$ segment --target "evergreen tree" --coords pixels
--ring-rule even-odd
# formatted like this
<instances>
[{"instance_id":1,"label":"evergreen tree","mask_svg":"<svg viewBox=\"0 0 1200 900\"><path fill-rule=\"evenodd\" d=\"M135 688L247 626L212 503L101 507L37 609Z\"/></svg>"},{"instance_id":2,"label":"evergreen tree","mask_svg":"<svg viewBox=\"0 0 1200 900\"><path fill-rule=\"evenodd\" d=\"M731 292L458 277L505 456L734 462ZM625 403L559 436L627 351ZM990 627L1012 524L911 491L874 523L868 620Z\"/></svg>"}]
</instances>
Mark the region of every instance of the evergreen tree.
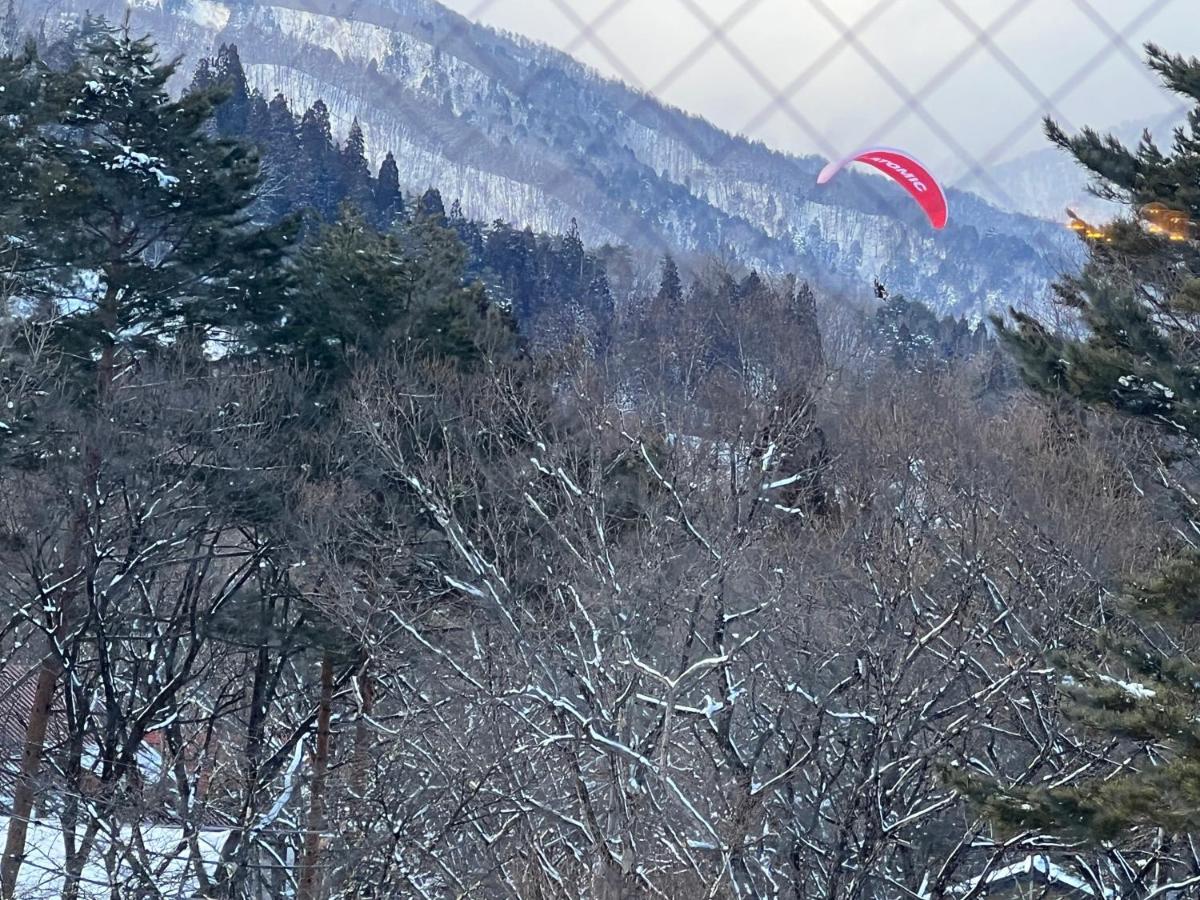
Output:
<instances>
[{"instance_id":1,"label":"evergreen tree","mask_svg":"<svg viewBox=\"0 0 1200 900\"><path fill-rule=\"evenodd\" d=\"M670 310L677 310L683 301L683 288L677 265L673 257L669 253L662 259L660 285L656 297L659 304Z\"/></svg>"},{"instance_id":2,"label":"evergreen tree","mask_svg":"<svg viewBox=\"0 0 1200 900\"><path fill-rule=\"evenodd\" d=\"M294 290L271 306L260 310L253 328L252 347L265 354L294 359L317 372L325 382L345 375L353 357L378 353L405 311L405 300L414 276L395 237L375 231L353 208L345 207L336 222L324 227L307 247L297 267Z\"/></svg>"},{"instance_id":3,"label":"evergreen tree","mask_svg":"<svg viewBox=\"0 0 1200 900\"><path fill-rule=\"evenodd\" d=\"M430 187L421 197L418 203L416 212L418 216L428 219L440 225L444 223L446 215L444 203L439 191Z\"/></svg>"},{"instance_id":4,"label":"evergreen tree","mask_svg":"<svg viewBox=\"0 0 1200 900\"><path fill-rule=\"evenodd\" d=\"M321 218L329 219L336 213L338 192L341 182L339 176L339 154L334 144L328 108L322 99L318 99L306 111L301 120L298 131L301 164L305 166L306 190L301 202L316 212Z\"/></svg>"},{"instance_id":5,"label":"evergreen tree","mask_svg":"<svg viewBox=\"0 0 1200 900\"><path fill-rule=\"evenodd\" d=\"M547 302L546 284L547 280L546 268L541 261L538 250L538 238L528 225L518 233L512 245L515 253L514 262L516 268L518 291L516 308L520 322L524 322L535 315ZM526 316L521 315L521 310L526 310Z\"/></svg>"},{"instance_id":6,"label":"evergreen tree","mask_svg":"<svg viewBox=\"0 0 1200 900\"><path fill-rule=\"evenodd\" d=\"M496 220L490 226L484 239L483 254L483 265L490 283L494 285L498 296L509 303L518 322L524 325L535 316L541 300L537 245L536 237L530 229L518 231L501 220Z\"/></svg>"},{"instance_id":7,"label":"evergreen tree","mask_svg":"<svg viewBox=\"0 0 1200 900\"><path fill-rule=\"evenodd\" d=\"M435 216L421 215L404 230L403 238L413 277L404 299L407 314L405 336L426 354L451 359L464 366L474 365L486 359L513 354L517 349L515 322L503 310L489 302L482 283L468 280L469 255L457 235Z\"/></svg>"},{"instance_id":8,"label":"evergreen tree","mask_svg":"<svg viewBox=\"0 0 1200 900\"><path fill-rule=\"evenodd\" d=\"M60 79L51 72L39 57L35 46L31 42L23 52L0 58L0 113L3 126L0 130L0 166L8 176L0 180L0 222L6 235L20 235L25 228L24 216L27 209L36 202L35 184L52 161L45 151L52 149L40 139L44 129L51 127L61 114L65 98L57 86ZM24 271L37 269L40 265L31 248L22 247L19 241L8 240L0 243L0 262L6 271L21 275Z\"/></svg>"},{"instance_id":9,"label":"evergreen tree","mask_svg":"<svg viewBox=\"0 0 1200 900\"><path fill-rule=\"evenodd\" d=\"M220 46L213 68L214 83L225 92L225 96L216 108L214 118L219 135L240 139L247 137L250 111L250 97L246 76L236 46L231 44Z\"/></svg>"},{"instance_id":10,"label":"evergreen tree","mask_svg":"<svg viewBox=\"0 0 1200 900\"><path fill-rule=\"evenodd\" d=\"M259 148L260 153L265 153L270 127L270 115L268 103L261 93L256 89L250 93L248 106L246 134L252 143Z\"/></svg>"},{"instance_id":11,"label":"evergreen tree","mask_svg":"<svg viewBox=\"0 0 1200 900\"><path fill-rule=\"evenodd\" d=\"M447 216L446 225L455 232L467 251L469 260L468 271L474 274L480 274L484 268L485 244L482 230L478 224L465 216L460 200L455 199Z\"/></svg>"},{"instance_id":12,"label":"evergreen tree","mask_svg":"<svg viewBox=\"0 0 1200 900\"><path fill-rule=\"evenodd\" d=\"M159 62L150 43L130 37L128 31L89 21L84 33L81 60L66 73L41 72L48 87L38 108L12 112L11 129L0 135L3 153L34 161L19 197L14 197L7 213L30 267L24 290L56 306L58 339L85 367L100 359L110 365L118 352L148 349L192 331L234 326L245 304L269 286L289 236L287 227L265 229L251 223L249 213L259 175L257 157L243 145L212 138L208 129L217 96L207 91L191 92L173 101L165 88L176 67ZM6 71L3 97L23 94L22 78L10 82ZM28 139L13 146L9 140L24 132Z\"/></svg>"},{"instance_id":13,"label":"evergreen tree","mask_svg":"<svg viewBox=\"0 0 1200 900\"><path fill-rule=\"evenodd\" d=\"M596 354L600 357L606 356L611 348L615 315L615 305L606 273L602 269L598 269L592 279L587 292L587 304L596 320Z\"/></svg>"},{"instance_id":14,"label":"evergreen tree","mask_svg":"<svg viewBox=\"0 0 1200 900\"><path fill-rule=\"evenodd\" d=\"M586 253L579 231L577 220L572 218L566 234L562 237L553 270L556 276L554 287L560 299L578 299L587 285L584 276Z\"/></svg>"},{"instance_id":15,"label":"evergreen tree","mask_svg":"<svg viewBox=\"0 0 1200 900\"><path fill-rule=\"evenodd\" d=\"M1146 135L1135 150L1090 130L1069 138L1054 122L1047 122L1048 135L1094 175L1099 195L1125 202L1135 215L1111 226L1107 240L1094 242L1084 273L1059 285L1060 296L1080 312L1088 334L1081 340L1056 333L1032 317L1014 311L1015 327L997 324L1030 386L1050 396L1068 396L1087 406L1105 407L1157 427L1175 459L1200 460L1200 350L1194 338L1200 323L1200 243L1195 228L1165 234L1143 216L1147 204L1160 204L1191 224L1200 221L1200 60L1170 55L1148 45L1148 62L1169 88L1195 104L1186 125L1176 130L1170 151L1164 152ZM1168 557L1158 570L1129 581L1122 610L1125 624L1118 620L1092 658L1060 658L1067 708L1078 720L1108 736L1154 749L1114 776L1065 787L1004 790L972 783L967 789L983 801L998 823L1009 828L1033 828L1103 841L1127 840L1139 825L1181 835L1200 829L1200 671L1194 661L1194 626L1200 622L1200 558L1185 548Z\"/></svg>"},{"instance_id":16,"label":"evergreen tree","mask_svg":"<svg viewBox=\"0 0 1200 900\"><path fill-rule=\"evenodd\" d=\"M756 270L752 270L742 281L734 295L735 301L751 304L761 300L767 289L765 283Z\"/></svg>"},{"instance_id":17,"label":"evergreen tree","mask_svg":"<svg viewBox=\"0 0 1200 900\"><path fill-rule=\"evenodd\" d=\"M952 316L939 317L927 304L907 299L902 295L887 295L868 324L869 335L874 345L891 359L898 367L915 371L928 371L944 367L951 360L969 357L985 348L990 340L985 328L973 328L965 319Z\"/></svg>"},{"instance_id":18,"label":"evergreen tree","mask_svg":"<svg viewBox=\"0 0 1200 900\"><path fill-rule=\"evenodd\" d=\"M380 166L374 192L374 220L377 227L388 230L403 214L403 202L400 188L398 167L392 152L389 150Z\"/></svg>"},{"instance_id":19,"label":"evergreen tree","mask_svg":"<svg viewBox=\"0 0 1200 900\"><path fill-rule=\"evenodd\" d=\"M168 343L185 341L199 347L217 330L235 329L244 310L273 287L288 235L285 230L258 228L248 216L258 179L257 159L244 146L213 138L214 91L199 89L173 101L165 88L176 67L159 61L151 44L89 18L80 33L79 56L66 70L42 65L33 51L0 62L0 107L23 99L25 108L5 107L0 137L0 158L21 181L0 197L6 244L19 248L12 270L23 298L37 301L59 346L70 385L92 400L66 430L42 424L42 435L80 442L78 487L73 493L69 542L60 565L74 574L84 555L96 555L85 538L97 501L107 450L92 425L111 420L110 390L120 370ZM64 658L86 645L90 626L75 575L54 596L56 622L41 655L0 870L0 895L14 897L43 756L50 706L64 673ZM68 864L65 893L73 894L71 868Z\"/></svg>"},{"instance_id":20,"label":"evergreen tree","mask_svg":"<svg viewBox=\"0 0 1200 900\"><path fill-rule=\"evenodd\" d=\"M277 219L301 206L304 198L311 195L314 175L307 167L296 164L302 157L298 124L283 94L277 93L267 105L265 132L261 145L263 149L264 187L262 197L272 219Z\"/></svg>"},{"instance_id":21,"label":"evergreen tree","mask_svg":"<svg viewBox=\"0 0 1200 900\"><path fill-rule=\"evenodd\" d=\"M297 360L316 374L323 389L348 376L357 360L375 358L388 347L403 346L423 355L470 364L495 352L506 352L514 347L512 323L491 307L479 283L465 283L467 253L452 231L428 219L421 219L401 231L379 232L351 205L345 205L336 222L323 227L307 247L296 268L294 289L272 304L259 307L250 342L255 350L265 355Z\"/></svg>"},{"instance_id":22,"label":"evergreen tree","mask_svg":"<svg viewBox=\"0 0 1200 900\"><path fill-rule=\"evenodd\" d=\"M361 211L366 212L370 211L373 204L373 194L370 171L366 156L366 149L364 136L358 120L354 117L346 140L341 150L341 199L352 204Z\"/></svg>"}]
</instances>

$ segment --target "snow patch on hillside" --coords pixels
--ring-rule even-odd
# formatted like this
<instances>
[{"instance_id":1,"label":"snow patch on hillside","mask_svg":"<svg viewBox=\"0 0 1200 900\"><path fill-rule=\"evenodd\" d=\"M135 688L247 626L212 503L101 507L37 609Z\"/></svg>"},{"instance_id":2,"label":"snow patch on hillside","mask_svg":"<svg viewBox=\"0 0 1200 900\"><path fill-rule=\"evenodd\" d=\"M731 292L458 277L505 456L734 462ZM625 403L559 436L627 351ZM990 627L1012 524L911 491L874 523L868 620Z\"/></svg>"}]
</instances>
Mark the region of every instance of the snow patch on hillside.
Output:
<instances>
[{"instance_id":1,"label":"snow patch on hillside","mask_svg":"<svg viewBox=\"0 0 1200 900\"><path fill-rule=\"evenodd\" d=\"M186 15L194 22L202 27L215 31L222 31L229 22L231 11L229 7L213 0L191 0L186 7Z\"/></svg>"},{"instance_id":2,"label":"snow patch on hillside","mask_svg":"<svg viewBox=\"0 0 1200 900\"><path fill-rule=\"evenodd\" d=\"M390 50L392 33L388 30L378 26L347 18L341 18L282 7L267 7L277 27L286 35L296 40L333 51L340 59L383 62Z\"/></svg>"}]
</instances>

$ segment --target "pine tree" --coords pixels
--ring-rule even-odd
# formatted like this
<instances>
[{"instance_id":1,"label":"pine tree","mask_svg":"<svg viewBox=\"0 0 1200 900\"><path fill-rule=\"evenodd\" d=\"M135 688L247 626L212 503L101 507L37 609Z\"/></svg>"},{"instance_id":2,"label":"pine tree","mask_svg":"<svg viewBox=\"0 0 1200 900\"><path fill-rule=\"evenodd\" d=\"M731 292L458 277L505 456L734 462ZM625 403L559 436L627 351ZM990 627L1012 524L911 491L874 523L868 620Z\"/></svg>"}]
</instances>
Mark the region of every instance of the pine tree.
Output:
<instances>
[{"instance_id":1,"label":"pine tree","mask_svg":"<svg viewBox=\"0 0 1200 900\"><path fill-rule=\"evenodd\" d=\"M446 213L444 203L440 193L437 189L429 188L421 197L417 205L416 215L428 219L438 224L444 224Z\"/></svg>"},{"instance_id":2,"label":"pine tree","mask_svg":"<svg viewBox=\"0 0 1200 900\"><path fill-rule=\"evenodd\" d=\"M518 322L523 326L530 322L536 314L541 300L537 245L536 238L530 229L517 231L502 220L494 220L484 237L483 264L489 283L494 285L499 297L509 303Z\"/></svg>"},{"instance_id":3,"label":"pine tree","mask_svg":"<svg viewBox=\"0 0 1200 900\"><path fill-rule=\"evenodd\" d=\"M398 167L392 152L389 150L380 166L374 192L374 220L377 227L384 229L391 228L394 223L403 216L403 202L400 188Z\"/></svg>"},{"instance_id":4,"label":"pine tree","mask_svg":"<svg viewBox=\"0 0 1200 900\"><path fill-rule=\"evenodd\" d=\"M354 357L374 355L382 349L404 314L414 275L397 240L372 228L357 211L345 206L336 222L326 225L308 245L297 266L295 289L271 307L262 309L253 327L251 344L260 353L296 360L316 373L324 383L345 376Z\"/></svg>"},{"instance_id":5,"label":"pine tree","mask_svg":"<svg viewBox=\"0 0 1200 900\"><path fill-rule=\"evenodd\" d=\"M199 89L173 101L165 88L176 67L159 61L151 44L89 18L81 31L81 57L65 72L40 64L34 51L0 62L0 105L24 100L23 107L6 108L0 136L0 159L13 165L8 174L22 176L18 184L0 192L0 212L10 245L20 248L12 269L25 296L40 301L79 392L91 400L86 414L103 418L118 369L172 341L190 340L200 345L215 328L232 328L249 300L270 289L288 234L252 225L248 216L259 174L256 158L245 147L211 137L215 94ZM76 624L80 587L74 575L54 591L54 628L47 638L38 672L0 870L0 896L15 896L43 753L50 707L62 676L62 652ZM80 484L69 530L72 535L85 535L106 452L99 442L86 439L80 451ZM87 542L73 536L63 551L62 566L71 573L81 569Z\"/></svg>"},{"instance_id":6,"label":"pine tree","mask_svg":"<svg viewBox=\"0 0 1200 900\"><path fill-rule=\"evenodd\" d=\"M277 93L267 105L267 116L264 136L261 141L263 156L264 187L262 201L268 211L268 220L277 220L302 205L305 198L311 196L313 191L314 174L304 165L297 165L302 153L297 122L283 94Z\"/></svg>"},{"instance_id":7,"label":"pine tree","mask_svg":"<svg viewBox=\"0 0 1200 900\"><path fill-rule=\"evenodd\" d=\"M766 291L766 284L756 270L752 270L739 284L734 296L736 301L753 305L757 301L761 301Z\"/></svg>"},{"instance_id":8,"label":"pine tree","mask_svg":"<svg viewBox=\"0 0 1200 900\"><path fill-rule=\"evenodd\" d=\"M515 322L503 310L490 303L482 284L468 277L469 255L457 235L435 216L421 215L406 228L403 237L413 277L405 299L408 316L405 326L405 338L427 355L453 360L461 366L472 366L485 360L513 354L517 349Z\"/></svg>"},{"instance_id":9,"label":"pine tree","mask_svg":"<svg viewBox=\"0 0 1200 900\"><path fill-rule=\"evenodd\" d=\"M341 150L341 199L352 204L361 211L366 212L370 211L373 201L373 195L370 172L366 156L365 138L358 120L354 117L346 140Z\"/></svg>"},{"instance_id":10,"label":"pine tree","mask_svg":"<svg viewBox=\"0 0 1200 900\"><path fill-rule=\"evenodd\" d=\"M480 284L466 282L467 253L452 231L428 219L421 219L399 232L379 232L353 206L345 205L337 221L323 227L307 247L296 267L294 289L259 311L250 340L256 352L297 361L314 373L322 390L347 377L357 362L375 358L389 347L402 346L422 356L449 359L469 365L496 349L513 347L512 325L490 305Z\"/></svg>"},{"instance_id":11,"label":"pine tree","mask_svg":"<svg viewBox=\"0 0 1200 900\"><path fill-rule=\"evenodd\" d=\"M341 183L338 177L339 155L333 141L329 110L323 100L318 99L306 111L301 120L298 132L302 164L306 167L307 191L302 200L303 204L311 208L321 217L327 219L332 218L336 212L338 189Z\"/></svg>"},{"instance_id":12,"label":"pine tree","mask_svg":"<svg viewBox=\"0 0 1200 900\"><path fill-rule=\"evenodd\" d=\"M1144 215L1148 204L1160 204L1186 223L1200 222L1200 60L1170 55L1150 44L1147 60L1169 88L1195 104L1186 125L1176 130L1169 152L1162 151L1147 134L1135 150L1090 130L1072 138L1048 120L1047 134L1095 176L1097 194L1124 202L1134 215L1111 226L1105 239L1092 243L1089 262L1082 275L1058 286L1063 301L1078 309L1089 333L1082 340L1058 334L1030 316L1014 312L1015 328L997 322L1029 385L1048 396L1073 398L1085 406L1104 407L1156 427L1176 458L1200 460L1200 350L1194 337L1200 324L1200 240L1194 225L1167 233ZM1190 636L1200 619L1200 558L1184 548L1165 559L1159 569L1129 581L1119 618L1092 659L1060 658L1067 709L1082 723L1108 736L1155 749L1153 754L1135 755L1135 765L1113 776L1063 788L1004 789L971 783L967 788L1005 828L1033 828L1096 840L1123 841L1141 825L1179 835L1200 829L1200 677Z\"/></svg>"},{"instance_id":13,"label":"pine tree","mask_svg":"<svg viewBox=\"0 0 1200 900\"><path fill-rule=\"evenodd\" d=\"M561 240L559 250L556 255L555 288L560 299L574 300L580 297L587 285L584 276L586 253L576 219L572 217L568 230Z\"/></svg>"},{"instance_id":14,"label":"pine tree","mask_svg":"<svg viewBox=\"0 0 1200 900\"><path fill-rule=\"evenodd\" d=\"M247 117L246 136L257 147L261 153L265 152L265 147L270 131L270 113L267 101L256 88L249 97Z\"/></svg>"},{"instance_id":15,"label":"pine tree","mask_svg":"<svg viewBox=\"0 0 1200 900\"><path fill-rule=\"evenodd\" d=\"M484 267L484 258L486 251L483 233L479 225L465 216L460 199L455 198L447 215L446 222L447 227L454 231L467 251L469 260L468 271L473 274L480 274Z\"/></svg>"},{"instance_id":16,"label":"pine tree","mask_svg":"<svg viewBox=\"0 0 1200 900\"><path fill-rule=\"evenodd\" d=\"M672 255L668 254L662 259L660 285L656 297L659 304L666 309L677 311L683 300L683 287L677 265Z\"/></svg>"},{"instance_id":17,"label":"pine tree","mask_svg":"<svg viewBox=\"0 0 1200 900\"><path fill-rule=\"evenodd\" d=\"M602 358L607 355L611 348L615 316L615 305L607 275L602 269L598 268L589 285L587 293L587 304L596 320L596 355Z\"/></svg>"},{"instance_id":18,"label":"pine tree","mask_svg":"<svg viewBox=\"0 0 1200 900\"><path fill-rule=\"evenodd\" d=\"M36 135L13 152L39 158L20 196L8 211L33 270L24 288L57 306L59 341L79 361L95 360L150 349L191 330L233 325L246 299L269 282L289 238L288 228L263 228L251 223L249 212L260 174L255 154L244 145L212 138L208 131L218 94L192 91L173 101L165 88L176 67L159 62L151 45L122 31L90 21L80 62L66 73L47 73L49 98L35 110L13 115L29 120L15 126ZM22 90L19 83L3 85L5 95ZM93 281L80 279L80 272L96 273Z\"/></svg>"},{"instance_id":19,"label":"pine tree","mask_svg":"<svg viewBox=\"0 0 1200 900\"><path fill-rule=\"evenodd\" d=\"M213 66L213 77L215 85L225 92L225 96L217 106L214 117L218 132L221 136L242 139L248 135L250 96L246 77L236 45L221 45Z\"/></svg>"}]
</instances>

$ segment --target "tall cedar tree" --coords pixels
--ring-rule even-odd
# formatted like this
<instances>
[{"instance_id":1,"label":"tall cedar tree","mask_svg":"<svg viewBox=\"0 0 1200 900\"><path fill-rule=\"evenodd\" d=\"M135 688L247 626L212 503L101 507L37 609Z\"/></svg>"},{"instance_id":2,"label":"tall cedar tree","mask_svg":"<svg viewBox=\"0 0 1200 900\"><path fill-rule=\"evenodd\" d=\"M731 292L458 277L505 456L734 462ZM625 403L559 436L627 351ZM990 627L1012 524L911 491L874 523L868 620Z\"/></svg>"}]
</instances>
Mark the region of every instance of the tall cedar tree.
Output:
<instances>
[{"instance_id":1,"label":"tall cedar tree","mask_svg":"<svg viewBox=\"0 0 1200 900\"><path fill-rule=\"evenodd\" d=\"M299 127L300 159L308 177L307 194L303 199L304 204L312 209L323 219L331 219L337 212L337 194L342 182L339 176L340 163L339 154L333 140L329 111L324 101L319 99L304 113Z\"/></svg>"},{"instance_id":2,"label":"tall cedar tree","mask_svg":"<svg viewBox=\"0 0 1200 900\"><path fill-rule=\"evenodd\" d=\"M423 199L431 213L419 215L403 229L401 236L412 276L403 301L408 314L405 337L415 342L423 354L455 360L459 365L469 367L487 359L514 353L517 349L515 321L497 305L489 302L482 283L469 279L469 252L455 232L447 226L444 214L439 215L440 196L430 190Z\"/></svg>"},{"instance_id":3,"label":"tall cedar tree","mask_svg":"<svg viewBox=\"0 0 1200 900\"><path fill-rule=\"evenodd\" d=\"M307 169L295 163L301 158L301 148L298 125L286 98L278 92L267 105L266 135L262 145L264 149L264 189L260 192L272 218L279 218L292 209L294 200L309 193L307 185L312 176Z\"/></svg>"},{"instance_id":4,"label":"tall cedar tree","mask_svg":"<svg viewBox=\"0 0 1200 900\"><path fill-rule=\"evenodd\" d=\"M356 117L352 123L346 140L340 153L342 186L342 196L364 214L370 212L373 205L370 170L366 157L366 144L360 124Z\"/></svg>"},{"instance_id":5,"label":"tall cedar tree","mask_svg":"<svg viewBox=\"0 0 1200 900\"><path fill-rule=\"evenodd\" d=\"M660 285L655 299L672 313L677 313L683 298L683 287L677 265L672 255L668 254L662 259Z\"/></svg>"},{"instance_id":6,"label":"tall cedar tree","mask_svg":"<svg viewBox=\"0 0 1200 900\"><path fill-rule=\"evenodd\" d=\"M207 126L221 93L199 90L172 101L165 88L176 66L159 62L151 43L95 21L86 23L79 61L64 73L50 72L29 59L23 69L41 71L42 97L35 107L7 110L7 127L0 137L0 157L17 156L28 175L6 205L9 233L23 250L17 267L23 293L53 306L61 343L86 371L95 359L142 351L182 337L235 325L248 298L269 288L292 235L290 225L262 228L249 219L259 172L256 156L243 145L210 137ZM3 97L28 93L29 76L11 80L6 70Z\"/></svg>"},{"instance_id":7,"label":"tall cedar tree","mask_svg":"<svg viewBox=\"0 0 1200 900\"><path fill-rule=\"evenodd\" d=\"M374 222L380 229L388 229L403 216L403 205L399 180L399 172L393 153L389 150L379 168L378 178L374 190Z\"/></svg>"},{"instance_id":8,"label":"tall cedar tree","mask_svg":"<svg viewBox=\"0 0 1200 900\"><path fill-rule=\"evenodd\" d=\"M1200 347L1195 338L1200 321L1200 243L1195 227L1166 234L1147 220L1146 206L1159 203L1193 223L1200 222L1200 60L1171 55L1148 44L1148 62L1170 89L1196 104L1165 153L1146 135L1134 150L1089 129L1072 138L1048 120L1048 136L1094 174L1097 194L1126 203L1133 215L1109 228L1108 238L1094 243L1084 273L1058 286L1063 299L1078 309L1089 332L1083 340L1061 336L1028 315L1014 312L1015 328L997 322L1028 383L1045 395L1072 397L1086 406L1105 407L1156 426L1177 457L1200 459ZM1185 652L1162 647L1187 648L1200 618L1200 558L1183 551L1166 560L1160 570L1129 583L1122 611L1130 627L1106 638L1097 655L1105 660L1098 666L1080 658L1063 659L1063 689L1068 710L1083 723L1113 737L1155 749L1137 757L1136 768L1066 788L1010 790L974 785L968 789L981 798L997 823L1007 829L1033 828L1091 840L1117 841L1131 838L1141 826L1178 834L1200 830L1200 670Z\"/></svg>"}]
</instances>

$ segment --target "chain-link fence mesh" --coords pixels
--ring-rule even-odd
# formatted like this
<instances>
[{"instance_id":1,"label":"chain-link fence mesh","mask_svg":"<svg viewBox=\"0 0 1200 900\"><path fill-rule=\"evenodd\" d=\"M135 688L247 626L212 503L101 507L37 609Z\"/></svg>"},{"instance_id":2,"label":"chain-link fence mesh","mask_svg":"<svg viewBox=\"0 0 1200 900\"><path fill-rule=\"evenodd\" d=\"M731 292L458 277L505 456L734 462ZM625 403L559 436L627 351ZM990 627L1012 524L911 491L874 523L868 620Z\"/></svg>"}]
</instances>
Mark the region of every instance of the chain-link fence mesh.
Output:
<instances>
[{"instance_id":1,"label":"chain-link fence mesh","mask_svg":"<svg viewBox=\"0 0 1200 900\"><path fill-rule=\"evenodd\" d=\"M1163 91L1143 62L1141 43L1149 38L1168 44L1188 19L1189 0L1014 0L984 3L977 0L540 0L461 0L452 4L471 21L516 27L533 24L536 34L646 94L707 115L706 103L688 103L706 90L742 97L740 113L726 108L717 123L732 132L762 139L781 150L838 158L857 147L896 142L897 132L910 136L952 183L983 189L994 200L1013 206L993 167L1018 152L1037 148L1042 118L1051 116L1070 130L1089 123L1105 129L1131 119L1157 132L1179 120L1184 108ZM808 110L829 105L829 80L855 68L872 90L864 96L848 97L851 86L833 94L833 102L855 104L853 122L831 129ZM1089 95L1100 120L1075 120L1069 102ZM795 38L795 50L781 59L766 55ZM1123 102L1105 104L1119 82ZM972 92L985 81L990 89L972 103ZM986 130L971 126L976 116L990 117ZM718 59L724 82L706 71ZM997 93L1006 97L1001 109L990 109ZM910 46L908 39L919 32L921 46Z\"/></svg>"}]
</instances>

